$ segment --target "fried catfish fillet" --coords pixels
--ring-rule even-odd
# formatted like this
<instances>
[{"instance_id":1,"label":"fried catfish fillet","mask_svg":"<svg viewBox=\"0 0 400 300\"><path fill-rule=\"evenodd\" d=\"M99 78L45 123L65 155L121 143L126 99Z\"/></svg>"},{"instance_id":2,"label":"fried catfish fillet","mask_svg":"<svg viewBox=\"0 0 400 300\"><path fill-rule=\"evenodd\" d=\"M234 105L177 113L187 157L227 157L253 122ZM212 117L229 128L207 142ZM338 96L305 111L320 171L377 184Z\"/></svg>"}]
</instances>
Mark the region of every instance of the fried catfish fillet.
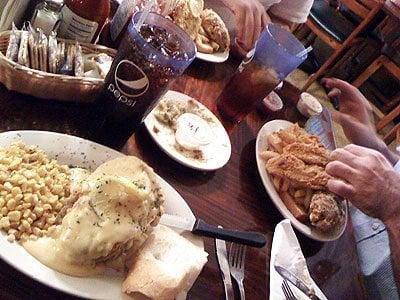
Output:
<instances>
[{"instance_id":1,"label":"fried catfish fillet","mask_svg":"<svg viewBox=\"0 0 400 300\"><path fill-rule=\"evenodd\" d=\"M330 152L325 148L321 145L317 144L308 144L296 142L288 145L283 148L283 154L289 154L294 156L298 158L307 164L313 165L317 165L323 167L325 167L329 161L329 156Z\"/></svg>"},{"instance_id":2,"label":"fried catfish fillet","mask_svg":"<svg viewBox=\"0 0 400 300\"><path fill-rule=\"evenodd\" d=\"M308 134L307 132L296 123L296 124L285 129L280 131L276 132L277 136L281 139L284 147L288 145L296 142L306 144L311 144L320 145L320 141L318 137L313 135Z\"/></svg>"},{"instance_id":3,"label":"fried catfish fillet","mask_svg":"<svg viewBox=\"0 0 400 300\"><path fill-rule=\"evenodd\" d=\"M302 160L290 154L283 154L278 157L275 157L268 160L266 164L266 168L269 174L289 179L295 187L310 188L316 190L325 190L325 187L330 177L325 171L324 167L313 165L309 165L305 164Z\"/></svg>"}]
</instances>

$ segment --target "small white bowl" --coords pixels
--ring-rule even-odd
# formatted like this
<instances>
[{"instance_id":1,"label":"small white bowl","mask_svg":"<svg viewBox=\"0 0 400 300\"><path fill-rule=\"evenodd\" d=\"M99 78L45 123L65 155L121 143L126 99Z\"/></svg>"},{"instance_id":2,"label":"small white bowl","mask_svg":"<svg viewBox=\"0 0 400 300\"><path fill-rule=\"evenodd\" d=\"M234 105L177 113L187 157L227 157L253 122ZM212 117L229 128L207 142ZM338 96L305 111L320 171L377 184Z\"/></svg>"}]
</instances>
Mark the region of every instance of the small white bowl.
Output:
<instances>
[{"instance_id":1,"label":"small white bowl","mask_svg":"<svg viewBox=\"0 0 400 300\"><path fill-rule=\"evenodd\" d=\"M320 104L319 100L310 94L305 92L300 95L300 96L299 100L297 104L297 108L302 115L306 117L309 117L321 114L323 109L321 104Z\"/></svg>"}]
</instances>

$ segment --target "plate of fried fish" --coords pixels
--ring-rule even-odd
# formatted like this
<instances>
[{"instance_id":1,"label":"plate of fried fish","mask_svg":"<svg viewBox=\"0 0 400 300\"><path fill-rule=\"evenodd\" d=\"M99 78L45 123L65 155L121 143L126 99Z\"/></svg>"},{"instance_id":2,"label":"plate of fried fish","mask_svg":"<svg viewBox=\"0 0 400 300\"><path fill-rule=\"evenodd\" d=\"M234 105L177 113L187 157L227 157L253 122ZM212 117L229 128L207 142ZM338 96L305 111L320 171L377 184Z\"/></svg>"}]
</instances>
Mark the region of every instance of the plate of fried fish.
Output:
<instances>
[{"instance_id":1,"label":"plate of fried fish","mask_svg":"<svg viewBox=\"0 0 400 300\"><path fill-rule=\"evenodd\" d=\"M215 63L221 63L227 60L229 56L230 39L230 35L226 25L218 13L210 8L204 8L204 0L176 0L171 6L169 10L168 16L190 36L196 44L197 50L196 57L199 59Z\"/></svg>"},{"instance_id":2,"label":"plate of fried fish","mask_svg":"<svg viewBox=\"0 0 400 300\"><path fill-rule=\"evenodd\" d=\"M285 120L273 120L262 127L258 135L256 143L256 156L258 169L265 188L273 202L284 217L290 219L293 225L301 232L310 238L320 241L331 241L340 237L344 232L347 221L347 207L346 203L327 190L326 185L330 177L325 171L329 158L330 151L322 144L319 137L308 133L298 125Z\"/></svg>"}]
</instances>

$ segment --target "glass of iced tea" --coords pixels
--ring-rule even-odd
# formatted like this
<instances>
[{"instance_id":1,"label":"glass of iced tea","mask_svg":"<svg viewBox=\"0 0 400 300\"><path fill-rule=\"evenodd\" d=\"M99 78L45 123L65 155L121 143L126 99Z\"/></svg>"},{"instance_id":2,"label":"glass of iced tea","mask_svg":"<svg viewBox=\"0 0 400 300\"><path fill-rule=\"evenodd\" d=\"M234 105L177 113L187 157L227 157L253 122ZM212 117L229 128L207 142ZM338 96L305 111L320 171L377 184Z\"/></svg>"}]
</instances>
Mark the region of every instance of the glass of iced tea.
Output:
<instances>
[{"instance_id":1,"label":"glass of iced tea","mask_svg":"<svg viewBox=\"0 0 400 300\"><path fill-rule=\"evenodd\" d=\"M268 24L265 28L256 44L255 48L249 52L219 97L217 104L218 111L226 120L236 123L240 122L247 114L253 110L257 103L261 102L269 93L275 89L280 82L306 59L307 54L298 57L298 54L305 50L303 45L289 32L273 24Z\"/></svg>"}]
</instances>

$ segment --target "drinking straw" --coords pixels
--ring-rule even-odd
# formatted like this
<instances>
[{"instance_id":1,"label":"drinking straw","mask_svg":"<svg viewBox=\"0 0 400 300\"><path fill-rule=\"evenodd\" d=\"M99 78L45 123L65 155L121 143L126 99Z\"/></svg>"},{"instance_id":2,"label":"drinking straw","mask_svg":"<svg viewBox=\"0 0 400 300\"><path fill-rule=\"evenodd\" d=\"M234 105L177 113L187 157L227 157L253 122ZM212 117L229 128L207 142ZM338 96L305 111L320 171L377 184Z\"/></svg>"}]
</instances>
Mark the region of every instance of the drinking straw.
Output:
<instances>
[{"instance_id":1,"label":"drinking straw","mask_svg":"<svg viewBox=\"0 0 400 300\"><path fill-rule=\"evenodd\" d=\"M135 25L136 32L137 30L138 32L146 19L151 10L155 4L155 0L149 0L146 4L138 21Z\"/></svg>"},{"instance_id":2,"label":"drinking straw","mask_svg":"<svg viewBox=\"0 0 400 300\"><path fill-rule=\"evenodd\" d=\"M295 55L298 57L302 57L312 51L313 48L311 47L313 46L309 46L309 47L305 49L297 54Z\"/></svg>"}]
</instances>

